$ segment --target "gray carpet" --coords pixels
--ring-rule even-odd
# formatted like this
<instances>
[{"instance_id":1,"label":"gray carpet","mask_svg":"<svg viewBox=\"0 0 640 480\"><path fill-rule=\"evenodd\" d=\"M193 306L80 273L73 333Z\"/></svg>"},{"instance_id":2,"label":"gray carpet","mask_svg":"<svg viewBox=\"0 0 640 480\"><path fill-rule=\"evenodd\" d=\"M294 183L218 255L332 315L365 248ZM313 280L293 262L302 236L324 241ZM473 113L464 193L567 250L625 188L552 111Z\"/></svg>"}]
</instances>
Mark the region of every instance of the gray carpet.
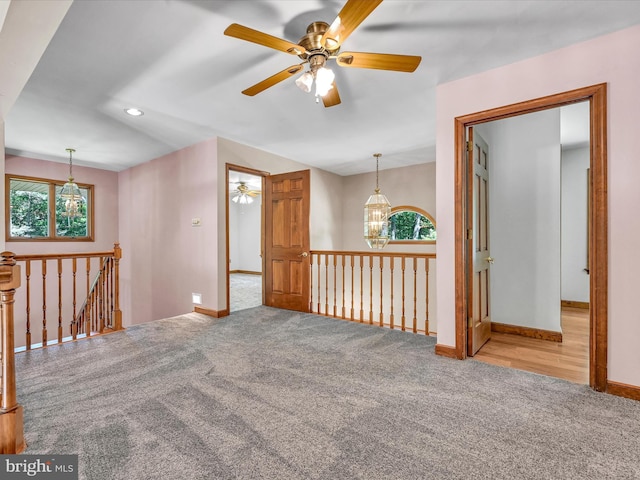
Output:
<instances>
[{"instance_id":1,"label":"gray carpet","mask_svg":"<svg viewBox=\"0 0 640 480\"><path fill-rule=\"evenodd\" d=\"M434 338L259 306L221 319L192 314L131 327L123 332L17 355L18 396L25 409L26 453L79 454L80 479L351 479L614 479L640 479L640 402L597 393L582 385L469 360L462 362L433 355Z\"/></svg>"},{"instance_id":2,"label":"gray carpet","mask_svg":"<svg viewBox=\"0 0 640 480\"><path fill-rule=\"evenodd\" d=\"M233 273L229 275L230 281L230 311L233 312L262 305L262 276L253 274Z\"/></svg>"}]
</instances>

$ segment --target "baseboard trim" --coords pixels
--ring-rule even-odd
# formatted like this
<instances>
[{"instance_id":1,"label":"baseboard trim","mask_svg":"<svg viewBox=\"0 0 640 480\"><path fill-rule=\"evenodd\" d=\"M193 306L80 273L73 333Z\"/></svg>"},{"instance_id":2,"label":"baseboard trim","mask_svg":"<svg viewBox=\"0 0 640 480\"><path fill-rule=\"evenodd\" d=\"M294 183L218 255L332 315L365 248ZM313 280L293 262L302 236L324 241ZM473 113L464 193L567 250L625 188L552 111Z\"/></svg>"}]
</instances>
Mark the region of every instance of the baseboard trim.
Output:
<instances>
[{"instance_id":1,"label":"baseboard trim","mask_svg":"<svg viewBox=\"0 0 640 480\"><path fill-rule=\"evenodd\" d=\"M435 353L438 355L450 358L457 359L459 359L458 358L455 347L448 346L440 344L436 344L435 347Z\"/></svg>"},{"instance_id":2,"label":"baseboard trim","mask_svg":"<svg viewBox=\"0 0 640 480\"><path fill-rule=\"evenodd\" d=\"M607 385L606 392L610 394L631 399L640 401L640 386L635 386L627 384L611 381L607 381Z\"/></svg>"},{"instance_id":3,"label":"baseboard trim","mask_svg":"<svg viewBox=\"0 0 640 480\"><path fill-rule=\"evenodd\" d=\"M491 322L491 332L510 334L539 339L557 342L562 342L562 333L558 332L528 327L503 324L501 323Z\"/></svg>"},{"instance_id":4,"label":"baseboard trim","mask_svg":"<svg viewBox=\"0 0 640 480\"><path fill-rule=\"evenodd\" d=\"M218 311L215 310L202 307L194 306L194 312L210 316L215 318L219 318L224 317L229 315L229 313L228 309L226 309Z\"/></svg>"},{"instance_id":5,"label":"baseboard trim","mask_svg":"<svg viewBox=\"0 0 640 480\"><path fill-rule=\"evenodd\" d=\"M262 272L257 271L241 270L230 270L229 273L232 274L236 273L241 274L246 274L262 276Z\"/></svg>"},{"instance_id":6,"label":"baseboard trim","mask_svg":"<svg viewBox=\"0 0 640 480\"><path fill-rule=\"evenodd\" d=\"M569 307L573 308L586 309L588 310L590 307L589 302L572 301L568 300L561 300L561 306L564 307Z\"/></svg>"}]
</instances>

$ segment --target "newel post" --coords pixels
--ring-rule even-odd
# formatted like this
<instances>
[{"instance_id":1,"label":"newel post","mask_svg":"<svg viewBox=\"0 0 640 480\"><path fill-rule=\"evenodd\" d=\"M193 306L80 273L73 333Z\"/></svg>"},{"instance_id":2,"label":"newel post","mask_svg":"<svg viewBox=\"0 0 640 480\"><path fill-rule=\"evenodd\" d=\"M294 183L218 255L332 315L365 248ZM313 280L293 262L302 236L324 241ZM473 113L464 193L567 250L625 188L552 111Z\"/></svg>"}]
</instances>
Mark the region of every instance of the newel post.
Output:
<instances>
[{"instance_id":1,"label":"newel post","mask_svg":"<svg viewBox=\"0 0 640 480\"><path fill-rule=\"evenodd\" d=\"M114 330L122 330L122 313L120 309L119 298L119 290L120 292L119 283L119 262L122 257L122 250L119 245L119 243L114 243L114 257L115 267L114 272L115 276L114 297Z\"/></svg>"},{"instance_id":2,"label":"newel post","mask_svg":"<svg viewBox=\"0 0 640 480\"><path fill-rule=\"evenodd\" d=\"M23 429L23 408L17 403L16 392L15 361L14 352L14 297L16 289L20 286L20 266L16 264L14 253L5 251L0 254L0 346L2 353L2 357L0 409L0 454L14 454L19 453L25 449Z\"/></svg>"}]
</instances>

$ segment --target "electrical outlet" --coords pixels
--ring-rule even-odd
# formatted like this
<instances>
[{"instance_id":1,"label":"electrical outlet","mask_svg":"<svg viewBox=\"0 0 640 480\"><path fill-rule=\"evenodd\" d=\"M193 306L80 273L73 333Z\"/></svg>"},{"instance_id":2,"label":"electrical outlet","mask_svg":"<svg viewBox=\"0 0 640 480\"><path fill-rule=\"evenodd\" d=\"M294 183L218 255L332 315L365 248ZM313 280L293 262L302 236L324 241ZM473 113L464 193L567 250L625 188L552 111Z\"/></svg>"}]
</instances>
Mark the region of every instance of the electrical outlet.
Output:
<instances>
[{"instance_id":1,"label":"electrical outlet","mask_svg":"<svg viewBox=\"0 0 640 480\"><path fill-rule=\"evenodd\" d=\"M192 218L192 226L196 227L197 226L201 226L201 219L197 217L196 218Z\"/></svg>"},{"instance_id":2,"label":"electrical outlet","mask_svg":"<svg viewBox=\"0 0 640 480\"><path fill-rule=\"evenodd\" d=\"M202 295L199 293L192 293L192 303L194 304L201 305L202 303Z\"/></svg>"}]
</instances>

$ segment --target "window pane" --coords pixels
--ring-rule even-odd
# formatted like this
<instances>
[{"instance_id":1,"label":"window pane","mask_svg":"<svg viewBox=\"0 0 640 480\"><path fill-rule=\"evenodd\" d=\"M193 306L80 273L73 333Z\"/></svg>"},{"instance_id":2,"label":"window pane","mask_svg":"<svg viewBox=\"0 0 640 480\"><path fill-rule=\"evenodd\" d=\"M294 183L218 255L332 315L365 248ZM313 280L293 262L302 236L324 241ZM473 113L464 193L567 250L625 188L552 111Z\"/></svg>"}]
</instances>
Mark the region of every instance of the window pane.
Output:
<instances>
[{"instance_id":1,"label":"window pane","mask_svg":"<svg viewBox=\"0 0 640 480\"><path fill-rule=\"evenodd\" d=\"M10 182L10 236L28 238L47 237L49 229L48 221L49 217L48 190L49 188L47 183L11 179Z\"/></svg>"},{"instance_id":2,"label":"window pane","mask_svg":"<svg viewBox=\"0 0 640 480\"><path fill-rule=\"evenodd\" d=\"M432 222L426 217L416 212L410 211L401 211L395 213L390 216L390 240L413 240L417 241L436 240L436 229Z\"/></svg>"},{"instance_id":3,"label":"window pane","mask_svg":"<svg viewBox=\"0 0 640 480\"><path fill-rule=\"evenodd\" d=\"M89 198L88 189L80 187L80 193L85 201L80 203L78 210L78 216L74 217L65 216L65 200L59 196L62 186L57 184L55 188L56 206L55 214L56 220L56 236L63 237L88 237L88 219L87 215Z\"/></svg>"}]
</instances>

